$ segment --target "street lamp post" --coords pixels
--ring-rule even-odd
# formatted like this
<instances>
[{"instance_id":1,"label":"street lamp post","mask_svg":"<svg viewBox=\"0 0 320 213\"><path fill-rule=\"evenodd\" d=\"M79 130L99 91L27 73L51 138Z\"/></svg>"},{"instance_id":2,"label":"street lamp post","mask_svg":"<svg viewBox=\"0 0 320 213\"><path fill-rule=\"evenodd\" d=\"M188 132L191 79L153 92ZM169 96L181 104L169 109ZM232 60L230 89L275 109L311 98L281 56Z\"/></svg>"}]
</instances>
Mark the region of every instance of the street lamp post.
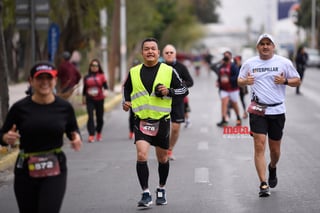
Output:
<instances>
[{"instance_id":1,"label":"street lamp post","mask_svg":"<svg viewBox=\"0 0 320 213\"><path fill-rule=\"evenodd\" d=\"M312 7L311 16L311 48L316 48L316 34L315 30L316 14L316 0L312 0L312 5L311 9Z\"/></svg>"},{"instance_id":2,"label":"street lamp post","mask_svg":"<svg viewBox=\"0 0 320 213\"><path fill-rule=\"evenodd\" d=\"M120 71L121 75L121 82L124 82L126 75L127 64L126 59L127 46L126 45L126 0L121 0L120 13L120 39L121 44L120 45L121 63Z\"/></svg>"}]
</instances>

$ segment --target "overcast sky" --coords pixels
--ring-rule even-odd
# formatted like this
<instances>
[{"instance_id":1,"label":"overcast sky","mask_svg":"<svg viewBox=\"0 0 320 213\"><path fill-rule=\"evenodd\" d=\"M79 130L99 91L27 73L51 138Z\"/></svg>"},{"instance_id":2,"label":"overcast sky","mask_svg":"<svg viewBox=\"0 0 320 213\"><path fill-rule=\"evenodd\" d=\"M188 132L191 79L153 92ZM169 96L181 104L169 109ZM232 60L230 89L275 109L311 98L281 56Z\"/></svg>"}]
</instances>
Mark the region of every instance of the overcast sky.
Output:
<instances>
[{"instance_id":1,"label":"overcast sky","mask_svg":"<svg viewBox=\"0 0 320 213\"><path fill-rule=\"evenodd\" d=\"M217 11L220 18L220 22L226 25L235 26L244 25L246 24L245 20L249 15L252 19L252 25L253 29L257 29L257 30L261 29L261 26L265 24L266 26L266 31L268 26L269 28L275 20L277 11L276 8L277 0L221 0L221 7L219 7Z\"/></svg>"}]
</instances>

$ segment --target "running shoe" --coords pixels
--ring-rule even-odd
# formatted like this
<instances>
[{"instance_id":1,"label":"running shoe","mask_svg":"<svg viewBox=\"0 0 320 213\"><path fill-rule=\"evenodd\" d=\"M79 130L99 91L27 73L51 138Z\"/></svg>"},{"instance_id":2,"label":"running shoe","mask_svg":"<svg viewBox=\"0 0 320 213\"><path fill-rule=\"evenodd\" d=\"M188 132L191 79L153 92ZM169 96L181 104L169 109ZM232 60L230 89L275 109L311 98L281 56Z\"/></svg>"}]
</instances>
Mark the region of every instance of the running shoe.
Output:
<instances>
[{"instance_id":1,"label":"running shoe","mask_svg":"<svg viewBox=\"0 0 320 213\"><path fill-rule=\"evenodd\" d=\"M149 192L144 192L143 194L142 192L142 197L140 201L138 203L138 207L149 207L152 203L152 198Z\"/></svg>"},{"instance_id":2,"label":"running shoe","mask_svg":"<svg viewBox=\"0 0 320 213\"><path fill-rule=\"evenodd\" d=\"M241 119L238 119L236 122L236 126L241 126Z\"/></svg>"},{"instance_id":3,"label":"running shoe","mask_svg":"<svg viewBox=\"0 0 320 213\"><path fill-rule=\"evenodd\" d=\"M97 141L101 141L102 139L102 134L101 133L97 133L96 139Z\"/></svg>"},{"instance_id":4,"label":"running shoe","mask_svg":"<svg viewBox=\"0 0 320 213\"><path fill-rule=\"evenodd\" d=\"M175 160L176 159L174 155L173 156L173 151L172 150L168 150L168 159L171 160Z\"/></svg>"},{"instance_id":5,"label":"running shoe","mask_svg":"<svg viewBox=\"0 0 320 213\"><path fill-rule=\"evenodd\" d=\"M268 183L271 188L275 188L277 184L278 180L277 181L276 168L272 168L270 165L270 163L268 167L269 173Z\"/></svg>"},{"instance_id":6,"label":"running shoe","mask_svg":"<svg viewBox=\"0 0 320 213\"><path fill-rule=\"evenodd\" d=\"M89 144L90 143L94 142L94 135L90 135L88 139Z\"/></svg>"},{"instance_id":7,"label":"running shoe","mask_svg":"<svg viewBox=\"0 0 320 213\"><path fill-rule=\"evenodd\" d=\"M167 204L166 195L165 189L163 189L157 188L156 193L156 205L165 205Z\"/></svg>"},{"instance_id":8,"label":"running shoe","mask_svg":"<svg viewBox=\"0 0 320 213\"><path fill-rule=\"evenodd\" d=\"M217 126L222 127L226 126L229 124L227 123L229 122L225 121L222 120L221 122L217 123Z\"/></svg>"},{"instance_id":9,"label":"running shoe","mask_svg":"<svg viewBox=\"0 0 320 213\"><path fill-rule=\"evenodd\" d=\"M191 127L192 124L191 121L187 120L186 122L185 120L185 126L183 127L187 128Z\"/></svg>"},{"instance_id":10,"label":"running shoe","mask_svg":"<svg viewBox=\"0 0 320 213\"><path fill-rule=\"evenodd\" d=\"M260 187L259 197L266 197L270 196L271 192L270 194L270 190L268 184L265 182L261 182Z\"/></svg>"}]
</instances>

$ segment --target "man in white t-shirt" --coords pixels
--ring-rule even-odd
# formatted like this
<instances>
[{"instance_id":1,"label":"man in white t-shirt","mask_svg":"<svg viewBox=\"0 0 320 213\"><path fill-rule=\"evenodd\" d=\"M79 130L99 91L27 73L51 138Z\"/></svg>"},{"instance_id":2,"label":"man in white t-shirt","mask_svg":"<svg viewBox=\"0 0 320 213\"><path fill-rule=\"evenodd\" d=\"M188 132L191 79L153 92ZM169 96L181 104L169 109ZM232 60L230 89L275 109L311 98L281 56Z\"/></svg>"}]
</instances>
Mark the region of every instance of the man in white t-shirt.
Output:
<instances>
[{"instance_id":1,"label":"man in white t-shirt","mask_svg":"<svg viewBox=\"0 0 320 213\"><path fill-rule=\"evenodd\" d=\"M283 135L283 130L285 122L285 92L286 86L296 87L300 85L300 78L298 73L290 60L281 56L274 54L275 48L275 42L271 35L267 34L262 34L258 39L256 46L259 55L248 59L242 66L238 78L238 85L241 86L249 85L251 88L251 103L248 109L250 117L250 127L254 142L254 154L255 164L258 176L261 183L259 197L266 197L270 195L269 185L273 189L277 184L276 165L280 157L280 151L281 139ZM266 175L267 165L265 157L265 151L267 136L269 144L271 162L268 164L269 175L267 184Z\"/></svg>"}]
</instances>

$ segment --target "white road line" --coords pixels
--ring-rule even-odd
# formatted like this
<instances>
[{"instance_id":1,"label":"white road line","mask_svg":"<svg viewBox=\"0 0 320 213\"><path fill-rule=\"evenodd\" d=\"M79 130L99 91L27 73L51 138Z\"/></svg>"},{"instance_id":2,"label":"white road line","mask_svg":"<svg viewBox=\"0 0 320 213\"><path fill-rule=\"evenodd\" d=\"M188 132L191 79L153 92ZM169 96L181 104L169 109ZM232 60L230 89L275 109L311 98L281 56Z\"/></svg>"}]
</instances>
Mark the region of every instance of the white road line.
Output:
<instances>
[{"instance_id":1,"label":"white road line","mask_svg":"<svg viewBox=\"0 0 320 213\"><path fill-rule=\"evenodd\" d=\"M208 142L206 141L202 141L198 143L197 149L200 150L208 150L209 149L208 146Z\"/></svg>"},{"instance_id":2,"label":"white road line","mask_svg":"<svg viewBox=\"0 0 320 213\"><path fill-rule=\"evenodd\" d=\"M201 133L207 133L208 132L208 128L206 127L202 127L200 130Z\"/></svg>"},{"instance_id":3,"label":"white road line","mask_svg":"<svg viewBox=\"0 0 320 213\"><path fill-rule=\"evenodd\" d=\"M209 183L209 172L208 168L195 168L195 183Z\"/></svg>"}]
</instances>

